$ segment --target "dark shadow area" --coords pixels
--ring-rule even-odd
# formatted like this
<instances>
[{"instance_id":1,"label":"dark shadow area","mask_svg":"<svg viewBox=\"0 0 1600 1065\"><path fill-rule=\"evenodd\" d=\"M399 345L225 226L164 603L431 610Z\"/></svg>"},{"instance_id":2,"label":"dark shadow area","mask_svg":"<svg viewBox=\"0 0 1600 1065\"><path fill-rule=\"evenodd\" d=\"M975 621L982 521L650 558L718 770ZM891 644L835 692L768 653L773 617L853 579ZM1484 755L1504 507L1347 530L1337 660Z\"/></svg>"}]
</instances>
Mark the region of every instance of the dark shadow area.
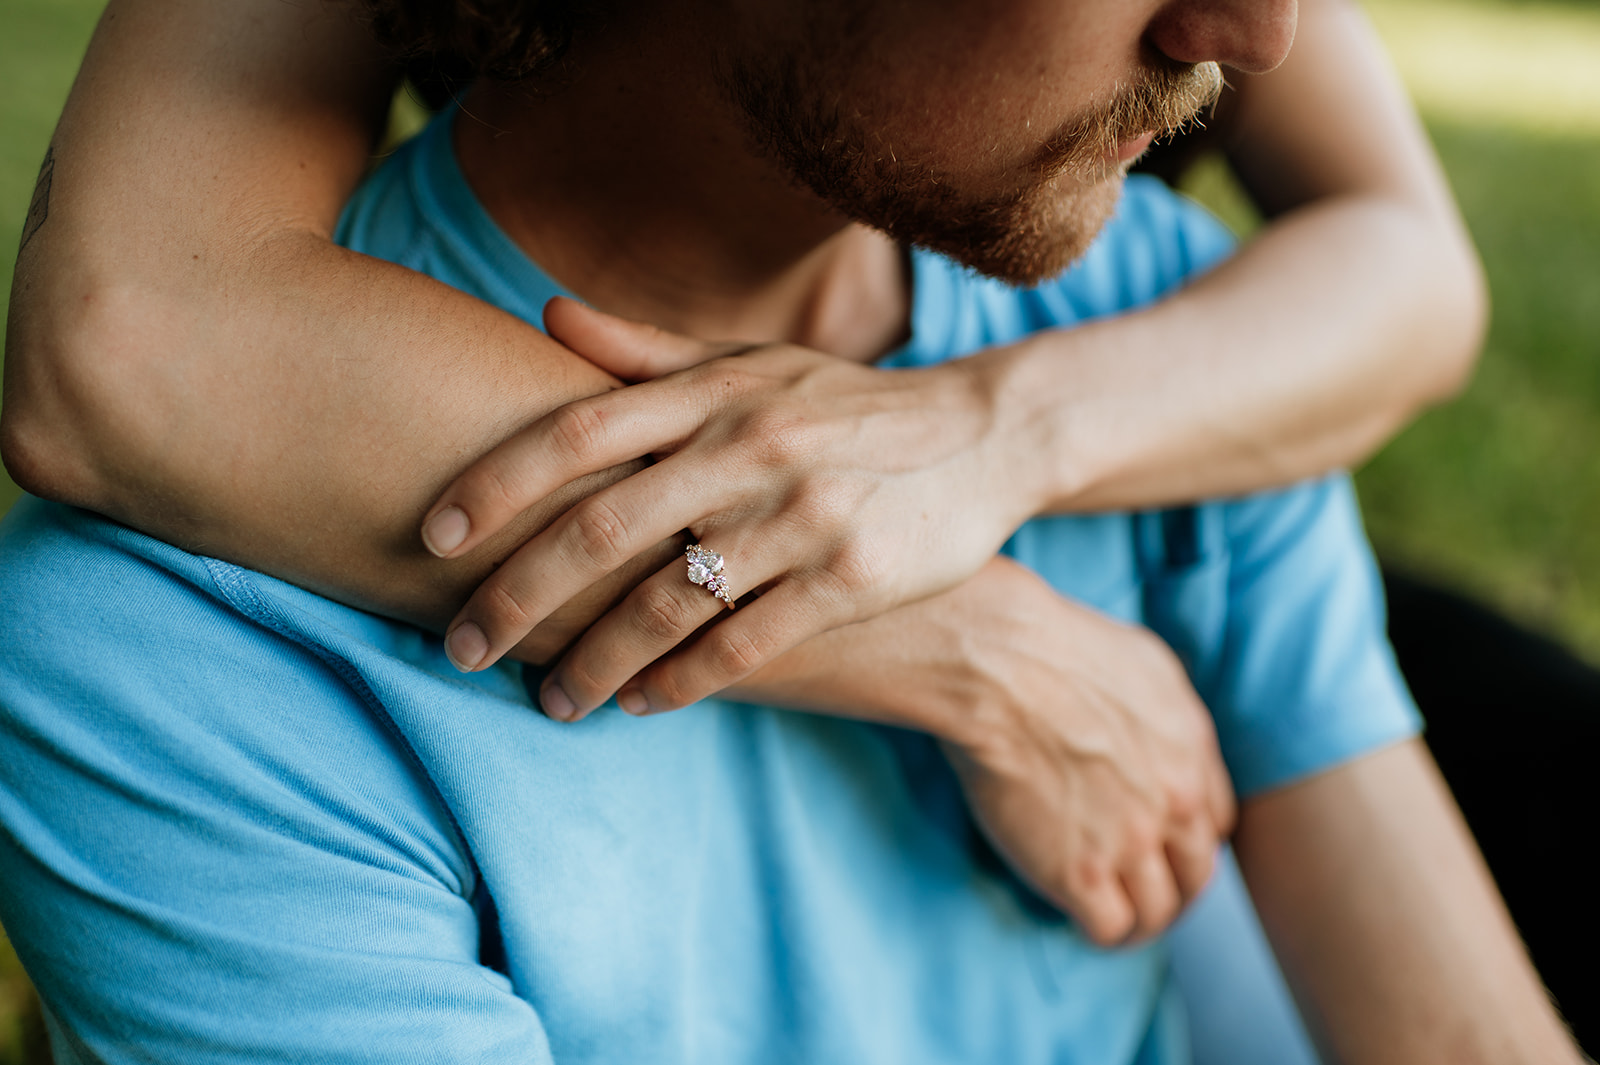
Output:
<instances>
[{"instance_id":1,"label":"dark shadow area","mask_svg":"<svg viewBox=\"0 0 1600 1065\"><path fill-rule=\"evenodd\" d=\"M1518 626L1472 600L1399 573L1384 574L1390 606L1390 634L1402 668L1428 724L1427 740L1473 831L1539 970L1587 1054L1600 1056L1600 974L1592 960L1600 944L1600 897L1589 864L1600 807L1600 673L1554 641Z\"/></svg>"},{"instance_id":2,"label":"dark shadow area","mask_svg":"<svg viewBox=\"0 0 1600 1065\"><path fill-rule=\"evenodd\" d=\"M9 1065L49 1065L51 1059L45 1026L36 994L26 977L14 963L7 967L12 971L0 973L0 1061Z\"/></svg>"}]
</instances>

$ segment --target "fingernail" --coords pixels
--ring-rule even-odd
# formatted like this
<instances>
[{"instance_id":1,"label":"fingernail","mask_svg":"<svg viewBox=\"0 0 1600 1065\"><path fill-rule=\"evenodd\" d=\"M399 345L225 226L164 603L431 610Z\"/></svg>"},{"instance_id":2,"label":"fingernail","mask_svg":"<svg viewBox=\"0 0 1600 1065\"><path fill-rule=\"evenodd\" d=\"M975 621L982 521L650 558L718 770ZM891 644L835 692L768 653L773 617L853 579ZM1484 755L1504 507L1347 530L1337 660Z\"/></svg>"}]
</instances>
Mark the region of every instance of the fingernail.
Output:
<instances>
[{"instance_id":1,"label":"fingernail","mask_svg":"<svg viewBox=\"0 0 1600 1065\"><path fill-rule=\"evenodd\" d=\"M574 702L557 683L548 682L541 692L541 704L547 716L564 721L569 721L576 715L577 708Z\"/></svg>"},{"instance_id":2,"label":"fingernail","mask_svg":"<svg viewBox=\"0 0 1600 1065\"><path fill-rule=\"evenodd\" d=\"M458 670L465 672L474 670L488 653L488 641L481 628L471 621L462 623L447 635L445 645L447 655Z\"/></svg>"},{"instance_id":3,"label":"fingernail","mask_svg":"<svg viewBox=\"0 0 1600 1065\"><path fill-rule=\"evenodd\" d=\"M454 506L448 506L427 521L422 530L422 539L429 551L439 557L444 558L464 542L470 530L470 523L464 511Z\"/></svg>"},{"instance_id":4,"label":"fingernail","mask_svg":"<svg viewBox=\"0 0 1600 1065\"><path fill-rule=\"evenodd\" d=\"M648 701L641 691L634 689L619 692L616 698L619 705L625 712L637 716L648 714L651 708Z\"/></svg>"}]
</instances>

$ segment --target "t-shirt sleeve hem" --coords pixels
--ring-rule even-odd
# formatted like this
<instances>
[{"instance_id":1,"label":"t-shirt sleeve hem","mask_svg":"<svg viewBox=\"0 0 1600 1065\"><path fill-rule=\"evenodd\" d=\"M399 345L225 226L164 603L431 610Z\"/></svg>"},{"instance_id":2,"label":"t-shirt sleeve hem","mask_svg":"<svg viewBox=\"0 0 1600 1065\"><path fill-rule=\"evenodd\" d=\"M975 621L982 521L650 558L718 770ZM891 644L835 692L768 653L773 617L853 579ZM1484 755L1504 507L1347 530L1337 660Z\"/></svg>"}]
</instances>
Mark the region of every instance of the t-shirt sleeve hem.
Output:
<instances>
[{"instance_id":1,"label":"t-shirt sleeve hem","mask_svg":"<svg viewBox=\"0 0 1600 1065\"><path fill-rule=\"evenodd\" d=\"M1238 798L1244 799L1297 782L1335 768L1370 753L1421 734L1424 724L1416 709L1404 700L1385 700L1390 704L1362 715L1363 720L1349 721L1347 707L1322 715L1330 724L1321 728L1307 727L1303 720L1279 728L1263 729L1244 737L1234 737L1225 756Z\"/></svg>"}]
</instances>

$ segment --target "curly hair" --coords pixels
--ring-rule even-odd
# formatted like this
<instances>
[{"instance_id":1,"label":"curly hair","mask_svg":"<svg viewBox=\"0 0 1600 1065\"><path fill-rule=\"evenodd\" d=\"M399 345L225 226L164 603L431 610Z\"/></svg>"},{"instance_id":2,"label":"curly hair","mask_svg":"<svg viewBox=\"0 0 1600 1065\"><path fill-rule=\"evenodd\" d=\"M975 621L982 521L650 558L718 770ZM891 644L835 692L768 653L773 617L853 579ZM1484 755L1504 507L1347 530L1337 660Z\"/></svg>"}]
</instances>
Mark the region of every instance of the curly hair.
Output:
<instances>
[{"instance_id":1,"label":"curly hair","mask_svg":"<svg viewBox=\"0 0 1600 1065\"><path fill-rule=\"evenodd\" d=\"M549 69L569 46L574 27L576 0L363 0L371 29L379 42L392 50L415 80L459 86L480 77L523 82Z\"/></svg>"}]
</instances>

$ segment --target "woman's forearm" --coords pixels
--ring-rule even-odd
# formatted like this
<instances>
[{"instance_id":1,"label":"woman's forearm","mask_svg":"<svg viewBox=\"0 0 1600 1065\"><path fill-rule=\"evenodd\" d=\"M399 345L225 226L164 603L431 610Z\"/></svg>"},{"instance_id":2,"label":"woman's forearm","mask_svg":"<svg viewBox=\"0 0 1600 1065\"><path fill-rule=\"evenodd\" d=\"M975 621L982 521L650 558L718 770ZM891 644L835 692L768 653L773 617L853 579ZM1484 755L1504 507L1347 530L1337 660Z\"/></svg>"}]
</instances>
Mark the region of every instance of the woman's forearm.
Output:
<instances>
[{"instance_id":1,"label":"woman's forearm","mask_svg":"<svg viewBox=\"0 0 1600 1065\"><path fill-rule=\"evenodd\" d=\"M51 215L19 261L7 361L4 458L25 488L99 510L180 545L220 554L388 614L442 623L487 563L440 563L421 554L415 527L438 489L475 456L556 403L610 387L608 377L557 350L535 330L432 280L334 247L327 235L364 162L392 76L360 26L337 8L245 0L236 5L123 3L110 6L57 135ZM1308 3L1298 53L1278 72L1240 85L1231 152L1256 197L1282 216L1235 260L1178 297L1145 311L994 352L1015 438L1008 461L1037 466L1029 502L1039 511L1156 504L1277 484L1362 457L1419 405L1456 387L1469 364L1483 313L1476 265L1431 156L1358 14L1335 0Z\"/></svg>"},{"instance_id":2,"label":"woman's forearm","mask_svg":"<svg viewBox=\"0 0 1600 1065\"><path fill-rule=\"evenodd\" d=\"M1361 462L1425 405L1446 397L1465 380L1482 326L1482 307L1470 267L1413 213L1381 202L1354 199L1317 203L1282 219L1228 262L1187 290L1149 310L1056 335L1044 334L989 356L1017 439L1016 454L1033 456L1036 512L1141 508L1261 490Z\"/></svg>"},{"instance_id":3,"label":"woman's forearm","mask_svg":"<svg viewBox=\"0 0 1600 1065\"><path fill-rule=\"evenodd\" d=\"M1487 302L1480 267L1430 145L1365 16L1348 0L1306 0L1294 51L1277 71L1256 77L1236 76L1216 131L1243 183L1272 221L1238 254L1192 287L1144 311L1063 334L1043 334L998 357L996 370L1020 431L1036 461L1036 506L1041 510L1089 510L1158 505L1271 487L1364 460L1422 407L1460 389L1470 372L1485 325Z\"/></svg>"}]
</instances>

